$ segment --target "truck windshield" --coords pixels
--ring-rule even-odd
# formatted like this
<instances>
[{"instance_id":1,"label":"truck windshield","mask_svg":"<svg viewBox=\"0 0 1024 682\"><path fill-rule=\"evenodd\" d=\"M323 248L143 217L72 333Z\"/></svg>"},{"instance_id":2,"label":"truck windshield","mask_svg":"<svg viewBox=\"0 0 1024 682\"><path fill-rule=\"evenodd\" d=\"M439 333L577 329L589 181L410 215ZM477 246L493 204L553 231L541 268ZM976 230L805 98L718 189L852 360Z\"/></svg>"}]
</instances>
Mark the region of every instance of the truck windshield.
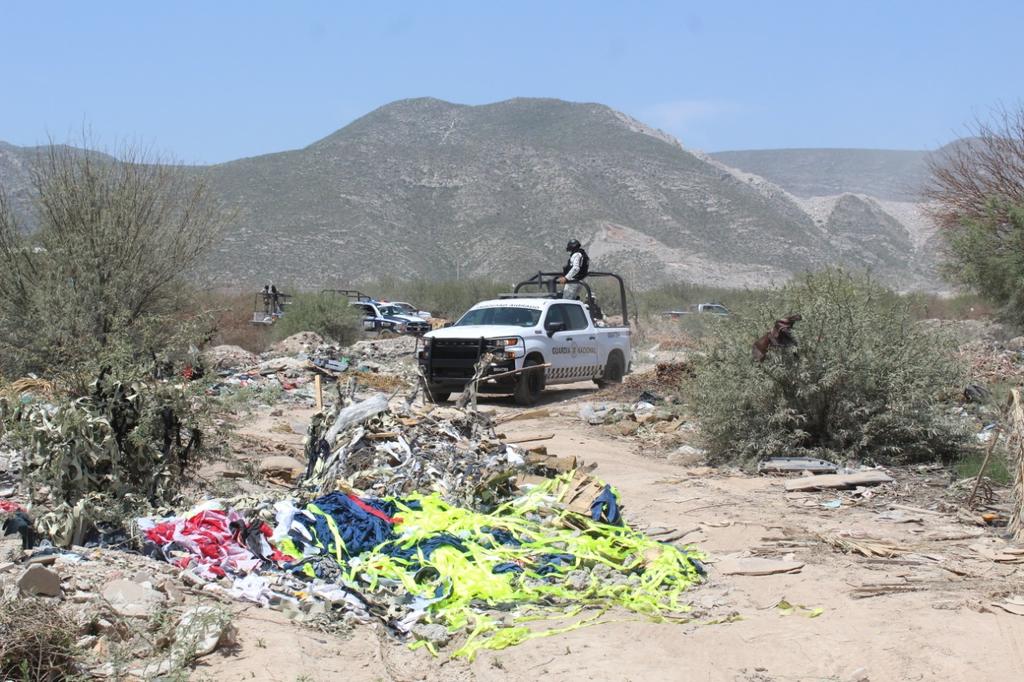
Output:
<instances>
[{"instance_id":1,"label":"truck windshield","mask_svg":"<svg viewBox=\"0 0 1024 682\"><path fill-rule=\"evenodd\" d=\"M470 325L535 327L540 319L541 310L517 307L488 307L474 309L467 312L454 326L472 326Z\"/></svg>"},{"instance_id":2,"label":"truck windshield","mask_svg":"<svg viewBox=\"0 0 1024 682\"><path fill-rule=\"evenodd\" d=\"M382 315L386 316L390 316L403 315L407 313L396 306L388 306L380 308Z\"/></svg>"}]
</instances>

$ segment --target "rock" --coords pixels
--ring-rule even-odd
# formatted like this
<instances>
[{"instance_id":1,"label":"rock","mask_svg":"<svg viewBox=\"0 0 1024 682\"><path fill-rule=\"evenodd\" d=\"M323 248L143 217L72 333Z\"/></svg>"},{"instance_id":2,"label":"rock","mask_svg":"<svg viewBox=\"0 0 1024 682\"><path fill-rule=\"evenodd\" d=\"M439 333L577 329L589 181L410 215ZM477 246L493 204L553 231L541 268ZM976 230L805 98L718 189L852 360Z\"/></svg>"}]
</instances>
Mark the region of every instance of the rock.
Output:
<instances>
[{"instance_id":1,"label":"rock","mask_svg":"<svg viewBox=\"0 0 1024 682\"><path fill-rule=\"evenodd\" d=\"M154 608L164 602L165 596L153 589L128 580L121 579L108 582L103 588L101 592L102 597L108 602L115 613L123 617L146 617L152 612Z\"/></svg>"},{"instance_id":2,"label":"rock","mask_svg":"<svg viewBox=\"0 0 1024 682\"><path fill-rule=\"evenodd\" d=\"M845 682L869 682L870 678L869 674L866 668L861 667L855 670L845 678Z\"/></svg>"},{"instance_id":3,"label":"rock","mask_svg":"<svg viewBox=\"0 0 1024 682\"><path fill-rule=\"evenodd\" d=\"M1019 352L1024 350L1024 336L1017 336L1007 341L1006 346L1008 350Z\"/></svg>"},{"instance_id":4,"label":"rock","mask_svg":"<svg viewBox=\"0 0 1024 682\"><path fill-rule=\"evenodd\" d=\"M624 436L631 436L636 434L639 428L640 424L630 420L624 420L615 424L615 431Z\"/></svg>"},{"instance_id":5,"label":"rock","mask_svg":"<svg viewBox=\"0 0 1024 682\"><path fill-rule=\"evenodd\" d=\"M668 455L666 459L668 463L686 466L697 466L705 462L706 452L705 450L688 445L683 445L676 450Z\"/></svg>"},{"instance_id":6,"label":"rock","mask_svg":"<svg viewBox=\"0 0 1024 682\"><path fill-rule=\"evenodd\" d=\"M230 345L220 345L208 349L203 352L201 357L206 366L215 370L248 368L258 363L259 359L256 355L238 346Z\"/></svg>"},{"instance_id":7,"label":"rock","mask_svg":"<svg viewBox=\"0 0 1024 682\"><path fill-rule=\"evenodd\" d=\"M645 414L653 414L657 408L651 402L641 401L634 406L634 415L638 417Z\"/></svg>"},{"instance_id":8,"label":"rock","mask_svg":"<svg viewBox=\"0 0 1024 682\"><path fill-rule=\"evenodd\" d=\"M659 423L655 426L655 430L660 433L669 433L675 431L679 426L681 422L677 420L672 420L670 421L664 421Z\"/></svg>"},{"instance_id":9,"label":"rock","mask_svg":"<svg viewBox=\"0 0 1024 682\"><path fill-rule=\"evenodd\" d=\"M324 344L324 339L316 333L307 331L294 334L275 344L271 348L271 352L287 355L297 355L301 353L310 354L318 347Z\"/></svg>"},{"instance_id":10,"label":"rock","mask_svg":"<svg viewBox=\"0 0 1024 682\"><path fill-rule=\"evenodd\" d=\"M28 596L61 597L61 580L57 573L41 565L32 565L20 577L17 582L18 587L23 595Z\"/></svg>"},{"instance_id":11,"label":"rock","mask_svg":"<svg viewBox=\"0 0 1024 682\"><path fill-rule=\"evenodd\" d=\"M14 496L16 489L12 487L0 489L0 497L9 498Z\"/></svg>"},{"instance_id":12,"label":"rock","mask_svg":"<svg viewBox=\"0 0 1024 682\"><path fill-rule=\"evenodd\" d=\"M259 465L259 472L265 476L277 478L282 478L290 482L302 475L306 469L305 465L293 457L281 455L264 458Z\"/></svg>"},{"instance_id":13,"label":"rock","mask_svg":"<svg viewBox=\"0 0 1024 682\"><path fill-rule=\"evenodd\" d=\"M566 577L566 583L569 588L578 591L584 591L589 587L590 579L590 575L588 572L581 570L575 570L568 573Z\"/></svg>"},{"instance_id":14,"label":"rock","mask_svg":"<svg viewBox=\"0 0 1024 682\"><path fill-rule=\"evenodd\" d=\"M81 637L77 640L75 644L76 648L83 649L89 649L95 646L98 638L94 635L87 635Z\"/></svg>"},{"instance_id":15,"label":"rock","mask_svg":"<svg viewBox=\"0 0 1024 682\"><path fill-rule=\"evenodd\" d=\"M451 636L447 629L442 625L421 623L414 626L411 631L414 636L419 640L424 640L436 647L443 647L450 641Z\"/></svg>"},{"instance_id":16,"label":"rock","mask_svg":"<svg viewBox=\"0 0 1024 682\"><path fill-rule=\"evenodd\" d=\"M230 616L226 611L207 606L198 606L187 611L182 615L175 632L175 643L172 648L172 658L185 663L195 658L210 654L221 644L228 645L234 641L235 633L230 621Z\"/></svg>"}]
</instances>

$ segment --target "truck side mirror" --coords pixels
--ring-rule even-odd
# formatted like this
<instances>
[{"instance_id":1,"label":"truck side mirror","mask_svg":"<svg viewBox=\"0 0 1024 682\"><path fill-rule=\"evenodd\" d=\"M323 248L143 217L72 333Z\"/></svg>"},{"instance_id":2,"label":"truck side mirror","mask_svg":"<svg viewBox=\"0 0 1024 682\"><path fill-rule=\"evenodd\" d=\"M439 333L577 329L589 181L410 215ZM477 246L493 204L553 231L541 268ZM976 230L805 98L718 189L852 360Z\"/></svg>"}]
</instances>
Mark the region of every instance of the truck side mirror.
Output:
<instances>
[{"instance_id":1,"label":"truck side mirror","mask_svg":"<svg viewBox=\"0 0 1024 682\"><path fill-rule=\"evenodd\" d=\"M565 331L567 324L563 321L555 321L547 324L546 329L548 337L553 337L554 334L558 332Z\"/></svg>"}]
</instances>

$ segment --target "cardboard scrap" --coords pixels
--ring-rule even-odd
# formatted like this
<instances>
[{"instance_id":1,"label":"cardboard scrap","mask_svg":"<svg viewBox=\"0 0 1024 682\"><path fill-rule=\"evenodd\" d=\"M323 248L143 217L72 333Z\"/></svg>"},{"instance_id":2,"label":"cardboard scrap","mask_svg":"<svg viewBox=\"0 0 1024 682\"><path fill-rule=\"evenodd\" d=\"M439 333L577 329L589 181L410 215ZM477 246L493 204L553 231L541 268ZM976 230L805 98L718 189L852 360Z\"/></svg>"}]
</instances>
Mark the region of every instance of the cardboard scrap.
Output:
<instances>
[{"instance_id":1,"label":"cardboard scrap","mask_svg":"<svg viewBox=\"0 0 1024 682\"><path fill-rule=\"evenodd\" d=\"M853 474L829 474L796 478L785 482L785 490L790 491L803 491L850 488L861 486L876 485L894 481L891 477L880 471L867 471Z\"/></svg>"},{"instance_id":2,"label":"cardboard scrap","mask_svg":"<svg viewBox=\"0 0 1024 682\"><path fill-rule=\"evenodd\" d=\"M568 511L584 515L589 517L594 500L602 493L604 486L589 475L578 469L566 489L560 501L565 504Z\"/></svg>"},{"instance_id":3,"label":"cardboard scrap","mask_svg":"<svg viewBox=\"0 0 1024 682\"><path fill-rule=\"evenodd\" d=\"M752 558L738 558L722 560L716 564L717 570L726 575L764 576L777 574L794 573L799 572L805 564L803 562L750 557Z\"/></svg>"}]
</instances>

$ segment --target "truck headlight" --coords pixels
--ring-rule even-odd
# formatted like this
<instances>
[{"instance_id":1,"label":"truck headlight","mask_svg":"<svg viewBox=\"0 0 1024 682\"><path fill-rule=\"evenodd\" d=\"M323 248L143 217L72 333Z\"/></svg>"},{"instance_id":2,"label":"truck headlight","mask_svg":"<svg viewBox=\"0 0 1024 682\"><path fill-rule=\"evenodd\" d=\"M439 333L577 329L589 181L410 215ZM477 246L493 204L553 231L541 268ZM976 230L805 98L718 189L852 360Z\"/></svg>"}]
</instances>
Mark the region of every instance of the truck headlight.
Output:
<instances>
[{"instance_id":1,"label":"truck headlight","mask_svg":"<svg viewBox=\"0 0 1024 682\"><path fill-rule=\"evenodd\" d=\"M510 359L525 356L525 343L522 337L507 337L494 340L498 350L503 351L506 358Z\"/></svg>"}]
</instances>

